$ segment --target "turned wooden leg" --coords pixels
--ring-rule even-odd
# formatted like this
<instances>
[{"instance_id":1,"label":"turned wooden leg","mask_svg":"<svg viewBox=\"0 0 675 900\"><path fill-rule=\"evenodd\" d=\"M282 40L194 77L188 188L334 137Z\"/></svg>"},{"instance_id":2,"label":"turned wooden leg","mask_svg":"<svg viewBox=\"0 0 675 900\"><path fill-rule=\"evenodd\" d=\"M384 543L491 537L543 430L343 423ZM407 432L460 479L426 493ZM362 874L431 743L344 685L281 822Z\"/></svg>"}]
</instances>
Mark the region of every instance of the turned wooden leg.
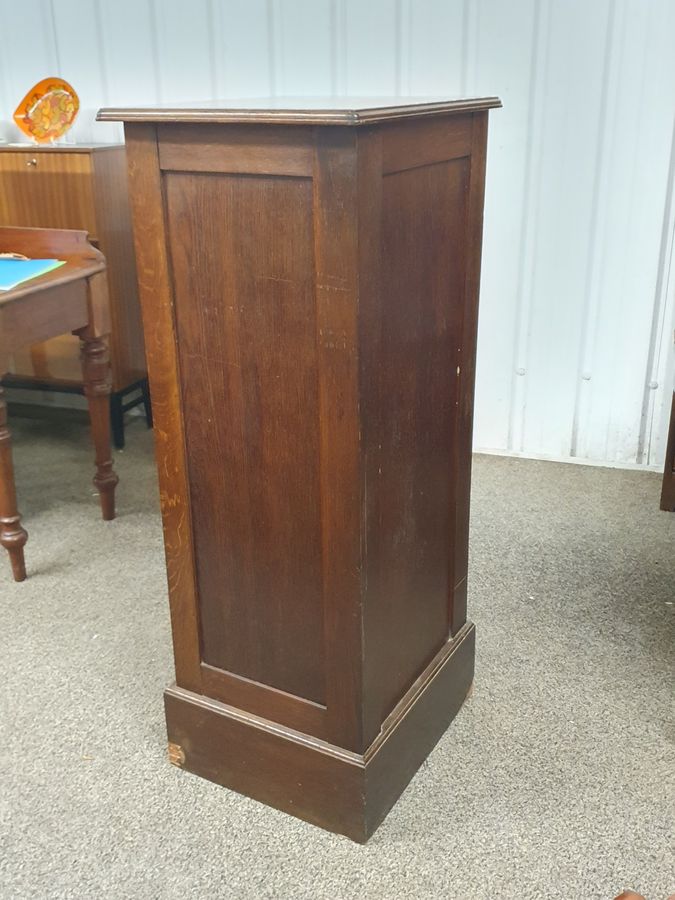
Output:
<instances>
[{"instance_id":1,"label":"turned wooden leg","mask_svg":"<svg viewBox=\"0 0 675 900\"><path fill-rule=\"evenodd\" d=\"M7 424L7 410L3 387L0 384L0 543L9 553L14 579L18 582L25 580L26 573L23 549L28 537L27 533L21 525L17 506L11 446L10 433Z\"/></svg>"},{"instance_id":2,"label":"turned wooden leg","mask_svg":"<svg viewBox=\"0 0 675 900\"><path fill-rule=\"evenodd\" d=\"M95 449L96 473L93 480L99 494L103 519L112 520L115 516L115 505L114 494L118 478L113 469L111 445L110 406L111 378L108 346L105 338L100 337L90 338L80 333L83 377L85 394L88 402L92 437Z\"/></svg>"}]
</instances>

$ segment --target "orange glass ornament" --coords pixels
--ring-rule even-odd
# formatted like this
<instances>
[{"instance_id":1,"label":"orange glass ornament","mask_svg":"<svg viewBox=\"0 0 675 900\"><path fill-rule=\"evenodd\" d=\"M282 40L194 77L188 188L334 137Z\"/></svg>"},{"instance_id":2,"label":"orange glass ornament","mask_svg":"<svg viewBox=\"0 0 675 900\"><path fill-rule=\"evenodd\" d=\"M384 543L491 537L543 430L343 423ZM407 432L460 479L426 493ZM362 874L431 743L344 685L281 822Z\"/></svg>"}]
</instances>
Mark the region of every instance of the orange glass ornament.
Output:
<instances>
[{"instance_id":1,"label":"orange glass ornament","mask_svg":"<svg viewBox=\"0 0 675 900\"><path fill-rule=\"evenodd\" d=\"M69 83L57 77L49 77L39 82L26 94L17 107L13 117L16 124L25 135L39 143L51 142L63 136L73 124L79 110L79 97Z\"/></svg>"}]
</instances>

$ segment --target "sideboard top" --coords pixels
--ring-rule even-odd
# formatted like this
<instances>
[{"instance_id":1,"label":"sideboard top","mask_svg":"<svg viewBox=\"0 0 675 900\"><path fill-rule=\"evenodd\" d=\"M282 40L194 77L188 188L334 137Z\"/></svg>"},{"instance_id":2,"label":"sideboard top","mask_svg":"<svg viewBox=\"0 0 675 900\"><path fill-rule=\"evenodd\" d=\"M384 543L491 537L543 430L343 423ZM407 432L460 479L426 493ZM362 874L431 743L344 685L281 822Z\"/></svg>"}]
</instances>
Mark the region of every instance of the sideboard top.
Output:
<instances>
[{"instance_id":1,"label":"sideboard top","mask_svg":"<svg viewBox=\"0 0 675 900\"><path fill-rule=\"evenodd\" d=\"M98 121L150 122L239 123L341 125L358 126L403 119L456 113L481 111L501 107L501 101L496 97L465 99L398 97L378 98L338 96L321 98L295 97L271 97L202 101L177 105L165 104L153 107L102 108L97 115Z\"/></svg>"},{"instance_id":2,"label":"sideboard top","mask_svg":"<svg viewBox=\"0 0 675 900\"><path fill-rule=\"evenodd\" d=\"M118 149L124 145L120 143L82 143L70 144L62 142L56 143L37 144L33 142L25 141L20 142L0 142L0 152L7 152L56 153L62 152L67 153L88 153L105 150Z\"/></svg>"}]
</instances>

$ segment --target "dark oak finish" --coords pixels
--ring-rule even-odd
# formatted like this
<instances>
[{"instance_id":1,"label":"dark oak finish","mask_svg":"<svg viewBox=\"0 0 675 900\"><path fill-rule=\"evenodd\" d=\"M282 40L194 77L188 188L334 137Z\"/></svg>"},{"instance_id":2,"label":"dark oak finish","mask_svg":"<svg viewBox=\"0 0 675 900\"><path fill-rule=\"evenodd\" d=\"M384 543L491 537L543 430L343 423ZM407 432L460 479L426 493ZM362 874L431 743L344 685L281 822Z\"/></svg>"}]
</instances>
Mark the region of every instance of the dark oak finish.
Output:
<instances>
[{"instance_id":1,"label":"dark oak finish","mask_svg":"<svg viewBox=\"0 0 675 900\"><path fill-rule=\"evenodd\" d=\"M113 396L121 397L147 377L128 195L125 146L100 144L63 146L8 145L0 145L0 226L20 226L86 230L90 240L105 255L111 320L110 348ZM85 392L79 356L79 341L71 335L60 335L47 341L14 347L4 383L36 388Z\"/></svg>"},{"instance_id":2,"label":"dark oak finish","mask_svg":"<svg viewBox=\"0 0 675 900\"><path fill-rule=\"evenodd\" d=\"M368 554L364 562L370 600L364 612L366 640L372 635L372 647L366 647L371 685L367 695L373 706L369 736L374 738L381 721L430 658L448 639L452 582L449 555L450 516L455 507L457 487L453 479L457 438L454 428L458 399L457 355L461 340L463 305L447 303L448 297L463 297L466 260L466 199L468 195L470 157L462 158L385 175L382 182L381 289L362 305L368 330L378 336L372 341L362 332L361 418L366 487L366 536Z\"/></svg>"},{"instance_id":3,"label":"dark oak finish","mask_svg":"<svg viewBox=\"0 0 675 900\"><path fill-rule=\"evenodd\" d=\"M317 420L304 413L318 403L317 366L312 275L311 180L295 178L266 179L172 173L165 184L168 221L181 221L181 230L170 234L170 251L173 262L174 298L185 427L189 440L188 475L201 610L202 661L217 668L325 705L325 677L321 649L323 626L319 508L319 432ZM195 311L194 296L209 298L208 304ZM236 642L227 639L235 627L245 622ZM274 248L267 258L259 254L260 246ZM286 646L296 647L293 658L282 652ZM210 238L204 240L205 222Z\"/></svg>"},{"instance_id":4,"label":"dark oak finish","mask_svg":"<svg viewBox=\"0 0 675 900\"><path fill-rule=\"evenodd\" d=\"M227 127L200 128L199 140L195 140L192 126L159 128L160 167L166 171L205 172L313 176L313 151L302 130L292 127L275 129L273 134L267 126L255 125L244 127L235 125Z\"/></svg>"},{"instance_id":5,"label":"dark oak finish","mask_svg":"<svg viewBox=\"0 0 675 900\"><path fill-rule=\"evenodd\" d=\"M315 102L307 98L269 97L204 101L185 107L166 105L149 108L107 108L99 111L98 120L153 123L193 123L360 126L380 123L424 118L441 114L486 111L501 106L501 101L495 97L450 100L444 99L385 97L372 98L339 96L317 98Z\"/></svg>"},{"instance_id":6,"label":"dark oak finish","mask_svg":"<svg viewBox=\"0 0 675 900\"><path fill-rule=\"evenodd\" d=\"M665 463L660 504L661 509L667 511L675 511L675 392L673 392Z\"/></svg>"},{"instance_id":7,"label":"dark oak finish","mask_svg":"<svg viewBox=\"0 0 675 900\"><path fill-rule=\"evenodd\" d=\"M86 233L81 231L0 227L0 252L18 252L33 258L56 258L66 260L65 265L10 291L0 293L0 376L6 371L10 354L20 345L46 340L55 335L70 331L78 338L81 348L82 377L89 408L96 469L94 484L99 494L103 518L109 520L115 517L114 492L118 481L111 459L109 401L111 385L108 339L110 324L104 256L88 242ZM0 387L0 544L8 550L15 580L22 581L26 576L23 548L27 539L18 514L4 392Z\"/></svg>"},{"instance_id":8,"label":"dark oak finish","mask_svg":"<svg viewBox=\"0 0 675 900\"><path fill-rule=\"evenodd\" d=\"M150 376L153 395L177 682L165 695L171 762L359 841L370 836L460 707L473 679L474 630L465 620L472 410L487 118L492 101L463 101L364 109L217 111L205 119L203 110L103 112L101 118L124 118Z\"/></svg>"},{"instance_id":9,"label":"dark oak finish","mask_svg":"<svg viewBox=\"0 0 675 900\"><path fill-rule=\"evenodd\" d=\"M378 827L459 710L472 685L476 634L472 625L468 625L432 661L386 719L379 734L365 753L355 753L288 728L280 728L272 721L174 686L164 692L171 763L329 830L346 835L357 842L365 842Z\"/></svg>"}]
</instances>

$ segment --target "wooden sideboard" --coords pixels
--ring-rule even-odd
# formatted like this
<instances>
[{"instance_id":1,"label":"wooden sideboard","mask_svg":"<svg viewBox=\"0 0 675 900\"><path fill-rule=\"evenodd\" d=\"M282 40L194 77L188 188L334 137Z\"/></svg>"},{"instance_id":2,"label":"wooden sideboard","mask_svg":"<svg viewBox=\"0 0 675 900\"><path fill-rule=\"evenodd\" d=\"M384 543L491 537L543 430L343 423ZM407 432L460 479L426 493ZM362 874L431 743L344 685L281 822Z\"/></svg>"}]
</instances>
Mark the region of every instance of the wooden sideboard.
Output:
<instances>
[{"instance_id":1,"label":"wooden sideboard","mask_svg":"<svg viewBox=\"0 0 675 900\"><path fill-rule=\"evenodd\" d=\"M280 99L240 109L103 110L101 120L124 120L135 235L153 400L177 683L165 693L170 759L174 764L361 842L374 831L457 712L473 681L475 631L466 614L473 393L488 110L499 100L358 106L342 97L321 107L285 107Z\"/></svg>"},{"instance_id":2,"label":"wooden sideboard","mask_svg":"<svg viewBox=\"0 0 675 900\"><path fill-rule=\"evenodd\" d=\"M138 298L135 262L128 195L125 149L123 145L77 145L37 146L22 144L2 144L0 148L0 225L86 230L90 241L102 251L107 260L108 288L112 320L111 357L113 381L111 400L114 443L119 447L124 444L123 411L142 401L146 406L146 415L150 415L141 314ZM7 385L83 393L83 387L78 338L68 335L16 350L10 362L10 373L3 381Z\"/></svg>"}]
</instances>

